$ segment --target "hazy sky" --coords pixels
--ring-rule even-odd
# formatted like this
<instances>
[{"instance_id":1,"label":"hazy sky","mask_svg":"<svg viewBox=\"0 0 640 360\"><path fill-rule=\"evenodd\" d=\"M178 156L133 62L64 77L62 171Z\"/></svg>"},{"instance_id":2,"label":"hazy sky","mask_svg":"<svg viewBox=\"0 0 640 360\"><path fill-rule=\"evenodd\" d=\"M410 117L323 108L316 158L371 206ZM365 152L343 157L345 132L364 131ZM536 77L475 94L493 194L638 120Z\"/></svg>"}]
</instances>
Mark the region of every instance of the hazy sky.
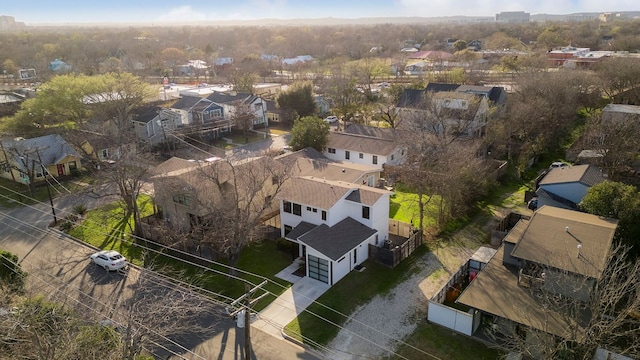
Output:
<instances>
[{"instance_id":1,"label":"hazy sky","mask_svg":"<svg viewBox=\"0 0 640 360\"><path fill-rule=\"evenodd\" d=\"M640 2L636 0L445 0L100 0L96 1L84 0L37 0L9 1L3 0L0 6L0 15L9 15L20 21L28 24L47 23L128 22L152 22L160 24L164 22L182 22L190 20L204 21L211 20L239 20L273 18L279 19L300 18L320 18L324 17L345 18L403 16L422 16L426 17L459 15L476 16L492 16L502 11L525 11L534 14L546 13L559 14L582 12L626 11L640 11Z\"/></svg>"}]
</instances>

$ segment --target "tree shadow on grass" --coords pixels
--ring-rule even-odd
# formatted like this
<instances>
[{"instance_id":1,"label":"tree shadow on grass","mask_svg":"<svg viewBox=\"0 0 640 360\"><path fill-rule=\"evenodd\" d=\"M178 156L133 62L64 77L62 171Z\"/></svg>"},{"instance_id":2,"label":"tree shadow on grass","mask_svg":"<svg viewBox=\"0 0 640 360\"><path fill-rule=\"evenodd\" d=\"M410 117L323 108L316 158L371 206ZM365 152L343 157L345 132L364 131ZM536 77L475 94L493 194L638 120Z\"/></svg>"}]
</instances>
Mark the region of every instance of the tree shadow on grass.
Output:
<instances>
[{"instance_id":1,"label":"tree shadow on grass","mask_svg":"<svg viewBox=\"0 0 640 360\"><path fill-rule=\"evenodd\" d=\"M110 245L112 245L108 248L113 248L116 246L117 242L121 241L125 233L125 230L128 222L128 218L121 220L114 224L114 225L106 236L99 248L105 249Z\"/></svg>"}]
</instances>

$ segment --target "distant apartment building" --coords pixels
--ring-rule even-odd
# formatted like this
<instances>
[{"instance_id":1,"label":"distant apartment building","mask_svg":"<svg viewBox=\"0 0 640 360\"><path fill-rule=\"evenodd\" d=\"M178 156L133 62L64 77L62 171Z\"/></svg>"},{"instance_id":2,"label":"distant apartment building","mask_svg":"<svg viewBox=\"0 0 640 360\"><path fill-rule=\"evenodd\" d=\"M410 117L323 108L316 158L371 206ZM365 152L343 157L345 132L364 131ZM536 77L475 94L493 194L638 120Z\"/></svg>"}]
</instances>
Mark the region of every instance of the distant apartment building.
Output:
<instances>
[{"instance_id":1,"label":"distant apartment building","mask_svg":"<svg viewBox=\"0 0 640 360\"><path fill-rule=\"evenodd\" d=\"M0 32L10 31L14 31L24 29L26 26L24 22L16 22L14 17L5 15L0 15Z\"/></svg>"},{"instance_id":2,"label":"distant apartment building","mask_svg":"<svg viewBox=\"0 0 640 360\"><path fill-rule=\"evenodd\" d=\"M495 15L495 21L503 23L524 23L530 21L530 13L522 11L515 11L513 12L502 12Z\"/></svg>"}]
</instances>

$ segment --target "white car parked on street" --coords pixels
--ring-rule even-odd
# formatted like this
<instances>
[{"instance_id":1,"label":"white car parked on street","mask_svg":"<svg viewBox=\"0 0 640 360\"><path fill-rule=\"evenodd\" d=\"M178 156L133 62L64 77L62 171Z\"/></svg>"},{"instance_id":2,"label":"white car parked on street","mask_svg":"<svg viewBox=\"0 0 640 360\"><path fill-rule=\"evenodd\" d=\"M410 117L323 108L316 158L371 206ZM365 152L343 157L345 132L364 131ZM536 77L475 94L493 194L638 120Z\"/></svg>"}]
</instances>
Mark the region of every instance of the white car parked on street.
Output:
<instances>
[{"instance_id":1,"label":"white car parked on street","mask_svg":"<svg viewBox=\"0 0 640 360\"><path fill-rule=\"evenodd\" d=\"M97 265L102 267L108 271L119 270L125 268L127 264L126 258L116 251L112 250L105 250L92 254L90 257L91 262Z\"/></svg>"},{"instance_id":2,"label":"white car parked on street","mask_svg":"<svg viewBox=\"0 0 640 360\"><path fill-rule=\"evenodd\" d=\"M325 118L324 121L330 124L335 123L339 120L338 119L337 116L329 116Z\"/></svg>"}]
</instances>

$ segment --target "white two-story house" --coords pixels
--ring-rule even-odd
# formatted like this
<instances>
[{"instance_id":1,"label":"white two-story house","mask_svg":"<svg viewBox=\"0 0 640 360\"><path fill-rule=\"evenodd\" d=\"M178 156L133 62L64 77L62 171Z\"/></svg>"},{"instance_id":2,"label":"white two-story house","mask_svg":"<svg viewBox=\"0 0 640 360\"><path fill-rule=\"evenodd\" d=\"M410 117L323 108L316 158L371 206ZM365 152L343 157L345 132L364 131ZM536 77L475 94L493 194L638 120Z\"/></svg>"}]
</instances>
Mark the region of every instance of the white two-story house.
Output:
<instances>
[{"instance_id":1,"label":"white two-story house","mask_svg":"<svg viewBox=\"0 0 640 360\"><path fill-rule=\"evenodd\" d=\"M381 246L388 237L389 198L392 193L389 191L343 181L333 181L311 176L300 176L290 179L280 195L280 209L281 233L284 238L299 245L299 255L305 259L307 276L330 285L334 284L369 257L369 245Z\"/></svg>"},{"instance_id":2,"label":"white two-story house","mask_svg":"<svg viewBox=\"0 0 640 360\"><path fill-rule=\"evenodd\" d=\"M342 161L346 161L358 164L371 165L382 169L384 164L393 165L398 165L402 163L406 156L406 148L394 140L372 136L354 133L346 133L330 132L328 142L323 152L326 157L333 160Z\"/></svg>"}]
</instances>

